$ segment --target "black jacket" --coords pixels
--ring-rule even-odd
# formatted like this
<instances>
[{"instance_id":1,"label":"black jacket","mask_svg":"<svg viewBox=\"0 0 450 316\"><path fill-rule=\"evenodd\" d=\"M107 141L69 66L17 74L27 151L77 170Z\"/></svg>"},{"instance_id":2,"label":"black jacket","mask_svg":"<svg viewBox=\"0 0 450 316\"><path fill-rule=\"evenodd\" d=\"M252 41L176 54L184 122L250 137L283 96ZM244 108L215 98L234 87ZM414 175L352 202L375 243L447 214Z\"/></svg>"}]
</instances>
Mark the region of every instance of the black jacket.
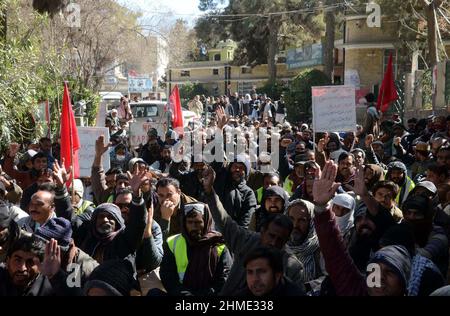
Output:
<instances>
[{"instance_id":1,"label":"black jacket","mask_svg":"<svg viewBox=\"0 0 450 316\"><path fill-rule=\"evenodd\" d=\"M254 228L257 233L261 230L262 224L274 213L270 213L265 207L265 202L268 197L275 196L279 196L283 201L283 207L278 214L284 214L287 206L289 202L289 197L287 193L286 193L284 189L278 186L273 186L266 189L261 200L261 205L255 212L255 226Z\"/></svg>"},{"instance_id":2,"label":"black jacket","mask_svg":"<svg viewBox=\"0 0 450 316\"><path fill-rule=\"evenodd\" d=\"M199 181L197 175L194 171L184 172L180 171L181 164L173 162L169 169L169 175L176 179L180 182L180 188L183 193L197 200L201 199L203 188L202 184Z\"/></svg>"},{"instance_id":3,"label":"black jacket","mask_svg":"<svg viewBox=\"0 0 450 316\"><path fill-rule=\"evenodd\" d=\"M134 256L136 251L141 243L146 222L147 213L143 199L138 200L137 198L133 197L133 199L130 210L128 223L123 231L116 235L114 239L104 246L103 255L103 261L114 259L124 259L130 255ZM99 240L92 234L92 225L95 225L94 218L89 222L85 222L79 227L73 226L74 236L78 236L78 240L82 240L78 247L95 259L94 255L99 244Z\"/></svg>"},{"instance_id":4,"label":"black jacket","mask_svg":"<svg viewBox=\"0 0 450 316\"><path fill-rule=\"evenodd\" d=\"M253 214L255 210L257 203L254 191L246 185L246 181L242 180L240 183L236 183L231 179L231 175L227 168L216 166L215 170L216 172L216 179L214 184L214 188L222 203L225 209L232 218L232 219L236 221L238 225L243 227L248 228Z\"/></svg>"},{"instance_id":5,"label":"black jacket","mask_svg":"<svg viewBox=\"0 0 450 316\"><path fill-rule=\"evenodd\" d=\"M0 267L0 297L9 296L54 296L55 292L53 289L51 284L47 278L42 275L38 275L34 281L30 283L28 287L22 290L20 290L12 284L12 282L8 272L5 267Z\"/></svg>"}]
</instances>

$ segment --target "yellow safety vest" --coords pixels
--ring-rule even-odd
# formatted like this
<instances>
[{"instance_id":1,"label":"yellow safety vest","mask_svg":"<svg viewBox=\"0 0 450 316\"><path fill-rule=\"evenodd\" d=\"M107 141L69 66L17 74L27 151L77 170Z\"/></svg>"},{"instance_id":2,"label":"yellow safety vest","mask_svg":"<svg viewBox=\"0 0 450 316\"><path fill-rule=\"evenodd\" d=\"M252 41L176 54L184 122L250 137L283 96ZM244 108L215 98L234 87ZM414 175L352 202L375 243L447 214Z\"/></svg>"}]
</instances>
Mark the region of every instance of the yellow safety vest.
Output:
<instances>
[{"instance_id":1,"label":"yellow safety vest","mask_svg":"<svg viewBox=\"0 0 450 316\"><path fill-rule=\"evenodd\" d=\"M261 204L263 194L264 188L262 187L258 189L257 189L256 193L257 197L257 201L258 205Z\"/></svg>"},{"instance_id":2,"label":"yellow safety vest","mask_svg":"<svg viewBox=\"0 0 450 316\"><path fill-rule=\"evenodd\" d=\"M76 215L80 215L84 213L86 211L87 207L89 207L91 205L95 208L94 204L92 202L85 200L83 200L82 204L79 209L76 209L75 212Z\"/></svg>"},{"instance_id":3,"label":"yellow safety vest","mask_svg":"<svg viewBox=\"0 0 450 316\"><path fill-rule=\"evenodd\" d=\"M294 183L290 178L291 177L287 177L283 185L284 190L290 195L292 195L293 191L292 193L293 190L292 190Z\"/></svg>"},{"instance_id":4,"label":"yellow safety vest","mask_svg":"<svg viewBox=\"0 0 450 316\"><path fill-rule=\"evenodd\" d=\"M179 278L180 283L182 283L184 278L185 273L187 269L188 264L187 245L185 238L180 234L176 234L178 235L171 236L167 239L167 243L171 251L175 257L177 267L177 271ZM225 249L225 245L220 243L217 247L218 258L220 258L222 254Z\"/></svg>"},{"instance_id":5,"label":"yellow safety vest","mask_svg":"<svg viewBox=\"0 0 450 316\"><path fill-rule=\"evenodd\" d=\"M407 176L406 177L406 181L404 185L406 188L405 187L405 192L403 196L402 201L400 201L400 196L402 192L403 187L400 187L400 189L395 201L398 207L401 208L401 206L405 201L409 194L415 187L415 183Z\"/></svg>"}]
</instances>

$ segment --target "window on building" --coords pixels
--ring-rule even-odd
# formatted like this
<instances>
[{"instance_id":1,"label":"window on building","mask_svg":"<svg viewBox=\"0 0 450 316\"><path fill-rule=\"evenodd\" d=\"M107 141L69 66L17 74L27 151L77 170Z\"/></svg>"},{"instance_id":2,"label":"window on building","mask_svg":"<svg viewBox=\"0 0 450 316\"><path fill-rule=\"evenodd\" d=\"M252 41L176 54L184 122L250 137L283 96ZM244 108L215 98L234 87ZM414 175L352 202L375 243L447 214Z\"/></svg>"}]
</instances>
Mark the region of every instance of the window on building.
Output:
<instances>
[{"instance_id":1,"label":"window on building","mask_svg":"<svg viewBox=\"0 0 450 316\"><path fill-rule=\"evenodd\" d=\"M190 71L188 70L182 70L180 74L181 77L190 77Z\"/></svg>"},{"instance_id":2,"label":"window on building","mask_svg":"<svg viewBox=\"0 0 450 316\"><path fill-rule=\"evenodd\" d=\"M219 75L219 69L213 69L213 75Z\"/></svg>"},{"instance_id":3,"label":"window on building","mask_svg":"<svg viewBox=\"0 0 450 316\"><path fill-rule=\"evenodd\" d=\"M251 74L252 72L252 68L250 67L242 67L241 69L241 73L244 74Z\"/></svg>"},{"instance_id":4,"label":"window on building","mask_svg":"<svg viewBox=\"0 0 450 316\"><path fill-rule=\"evenodd\" d=\"M384 51L383 66L383 76L386 71L387 66L389 61L390 54L392 54L393 58L393 73L395 79L397 76L397 67L398 69L397 60L397 55L396 50L392 49L387 49Z\"/></svg>"},{"instance_id":5,"label":"window on building","mask_svg":"<svg viewBox=\"0 0 450 316\"><path fill-rule=\"evenodd\" d=\"M214 57L214 61L220 61L221 59L221 55L219 54L215 54Z\"/></svg>"}]
</instances>

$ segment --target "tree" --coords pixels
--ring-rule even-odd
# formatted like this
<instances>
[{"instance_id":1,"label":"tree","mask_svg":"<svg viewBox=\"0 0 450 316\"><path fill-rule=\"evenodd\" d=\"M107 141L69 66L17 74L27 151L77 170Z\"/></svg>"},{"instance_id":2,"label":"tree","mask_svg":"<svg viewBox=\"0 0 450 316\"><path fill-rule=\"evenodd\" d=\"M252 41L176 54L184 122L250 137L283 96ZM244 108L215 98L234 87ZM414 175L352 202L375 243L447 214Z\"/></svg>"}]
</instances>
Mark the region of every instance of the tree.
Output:
<instances>
[{"instance_id":1,"label":"tree","mask_svg":"<svg viewBox=\"0 0 450 316\"><path fill-rule=\"evenodd\" d=\"M193 99L195 95L208 95L209 93L207 89L202 85L197 83L191 83L189 82L179 87L180 97L184 102L186 102Z\"/></svg>"},{"instance_id":2,"label":"tree","mask_svg":"<svg viewBox=\"0 0 450 316\"><path fill-rule=\"evenodd\" d=\"M180 64L188 59L195 60L196 56L191 52L195 52L197 49L197 39L194 31L189 28L187 22L182 19L178 19L175 24L166 30L165 31L167 42L169 62L171 67L180 65Z\"/></svg>"},{"instance_id":3,"label":"tree","mask_svg":"<svg viewBox=\"0 0 450 316\"><path fill-rule=\"evenodd\" d=\"M312 109L312 96L311 87L316 86L323 86L332 84L329 78L324 72L314 69L306 69L299 74L291 83L289 89L285 93L285 101L287 110L287 114L290 121L295 122L300 120L304 121L311 117Z\"/></svg>"},{"instance_id":4,"label":"tree","mask_svg":"<svg viewBox=\"0 0 450 316\"><path fill-rule=\"evenodd\" d=\"M228 5L221 13L223 17L205 15L196 25L197 36L203 41L211 45L217 44L210 41L219 39L215 34L220 34L221 39L233 38L238 44L238 48L235 54L235 64L247 64L252 66L267 63L269 75L269 82L274 83L276 79L276 68L277 56L280 47L296 46L303 42L316 40L320 38L323 27L323 23L315 12L311 12L286 14L281 12L303 9L309 9L315 6L316 1L308 0L263 0L259 1L245 0L230 0ZM208 8L214 8L214 1L203 1L213 5Z\"/></svg>"}]
</instances>

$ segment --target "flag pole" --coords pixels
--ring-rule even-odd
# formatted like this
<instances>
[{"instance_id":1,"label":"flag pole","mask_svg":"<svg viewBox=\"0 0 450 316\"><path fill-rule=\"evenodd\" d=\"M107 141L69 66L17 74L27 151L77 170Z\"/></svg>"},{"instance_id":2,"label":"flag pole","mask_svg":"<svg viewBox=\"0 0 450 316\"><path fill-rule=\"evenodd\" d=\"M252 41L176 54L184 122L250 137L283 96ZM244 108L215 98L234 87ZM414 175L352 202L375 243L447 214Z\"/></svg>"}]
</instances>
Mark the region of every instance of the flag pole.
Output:
<instances>
[{"instance_id":1,"label":"flag pole","mask_svg":"<svg viewBox=\"0 0 450 316\"><path fill-rule=\"evenodd\" d=\"M69 125L69 134L70 154L70 163L72 172L71 176L72 188L72 201L74 201L75 192L74 187L74 179L75 175L74 173L73 154L73 140L72 131L70 111L72 105L69 97L69 106L70 106L67 112L69 117L69 121L68 119ZM68 89L68 83L69 82L65 81L65 87L67 84L67 91Z\"/></svg>"}]
</instances>

